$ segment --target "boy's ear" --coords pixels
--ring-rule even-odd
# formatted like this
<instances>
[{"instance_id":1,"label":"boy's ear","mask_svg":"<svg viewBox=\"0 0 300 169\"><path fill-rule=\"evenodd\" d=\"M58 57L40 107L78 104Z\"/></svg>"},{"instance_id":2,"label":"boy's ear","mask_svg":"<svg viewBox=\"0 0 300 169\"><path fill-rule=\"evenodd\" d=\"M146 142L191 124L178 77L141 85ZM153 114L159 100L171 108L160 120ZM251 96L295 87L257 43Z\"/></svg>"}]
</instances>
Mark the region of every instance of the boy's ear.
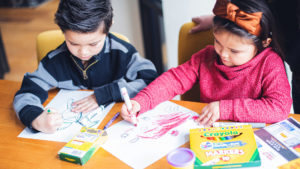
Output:
<instances>
[{"instance_id":1,"label":"boy's ear","mask_svg":"<svg viewBox=\"0 0 300 169\"><path fill-rule=\"evenodd\" d=\"M267 39L262 41L262 44L264 48L268 47L270 44L272 40L271 38L267 38Z\"/></svg>"}]
</instances>

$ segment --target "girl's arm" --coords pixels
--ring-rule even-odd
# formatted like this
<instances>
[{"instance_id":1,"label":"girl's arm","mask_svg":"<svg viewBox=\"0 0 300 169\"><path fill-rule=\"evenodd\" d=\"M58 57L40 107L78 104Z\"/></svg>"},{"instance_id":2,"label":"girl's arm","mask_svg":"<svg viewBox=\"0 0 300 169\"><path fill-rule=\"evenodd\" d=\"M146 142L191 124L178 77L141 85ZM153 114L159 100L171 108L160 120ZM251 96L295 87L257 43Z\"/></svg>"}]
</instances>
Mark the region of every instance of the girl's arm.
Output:
<instances>
[{"instance_id":1,"label":"girl's arm","mask_svg":"<svg viewBox=\"0 0 300 169\"><path fill-rule=\"evenodd\" d=\"M137 101L141 106L140 114L148 110L153 108L160 103L164 101L172 99L174 96L182 94L191 89L196 82L198 78L200 59L201 52L200 52L193 55L191 59L185 63L164 73L151 83L147 87L137 94L137 95L133 100Z\"/></svg>"}]
</instances>

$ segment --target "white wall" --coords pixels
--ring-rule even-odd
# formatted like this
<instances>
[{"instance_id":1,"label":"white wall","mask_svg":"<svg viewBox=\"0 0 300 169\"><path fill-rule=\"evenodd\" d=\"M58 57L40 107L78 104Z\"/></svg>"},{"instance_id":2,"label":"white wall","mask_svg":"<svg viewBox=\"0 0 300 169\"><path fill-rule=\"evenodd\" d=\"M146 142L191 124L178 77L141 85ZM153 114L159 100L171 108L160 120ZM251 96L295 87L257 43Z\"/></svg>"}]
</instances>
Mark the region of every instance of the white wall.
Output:
<instances>
[{"instance_id":1,"label":"white wall","mask_svg":"<svg viewBox=\"0 0 300 169\"><path fill-rule=\"evenodd\" d=\"M131 44L138 50L140 54L144 57L144 49L143 45L142 30L141 23L139 11L138 0L111 0L114 16L114 22L111 28L112 33L113 32L117 32L122 34L129 38Z\"/></svg>"},{"instance_id":2,"label":"white wall","mask_svg":"<svg viewBox=\"0 0 300 169\"><path fill-rule=\"evenodd\" d=\"M288 79L291 89L292 89L292 72L289 65L288 66L287 62L284 62L285 66ZM290 113L293 114L294 114L294 112L293 105L292 105ZM292 96L292 92L291 90L291 94Z\"/></svg>"},{"instance_id":3,"label":"white wall","mask_svg":"<svg viewBox=\"0 0 300 169\"><path fill-rule=\"evenodd\" d=\"M165 45L166 49L165 53L167 62L166 69L177 66L177 59L178 37L179 31L182 24L186 22L190 22L192 17L203 15L211 14L214 3L215 5L215 0L162 0L163 15L165 32L166 43ZM111 28L111 31L116 32L123 34L128 37L130 41L136 48L142 56L145 56L144 51L142 32L138 0L111 0L112 5L114 10L114 22Z\"/></svg>"},{"instance_id":4,"label":"white wall","mask_svg":"<svg viewBox=\"0 0 300 169\"><path fill-rule=\"evenodd\" d=\"M172 67L176 67L178 65L177 62L178 38L179 32L181 25L187 22L191 22L192 17L203 15L205 15L212 14L212 10L215 3L215 0L162 0L163 11L164 23L166 38L167 60L167 69L168 69Z\"/></svg>"}]
</instances>

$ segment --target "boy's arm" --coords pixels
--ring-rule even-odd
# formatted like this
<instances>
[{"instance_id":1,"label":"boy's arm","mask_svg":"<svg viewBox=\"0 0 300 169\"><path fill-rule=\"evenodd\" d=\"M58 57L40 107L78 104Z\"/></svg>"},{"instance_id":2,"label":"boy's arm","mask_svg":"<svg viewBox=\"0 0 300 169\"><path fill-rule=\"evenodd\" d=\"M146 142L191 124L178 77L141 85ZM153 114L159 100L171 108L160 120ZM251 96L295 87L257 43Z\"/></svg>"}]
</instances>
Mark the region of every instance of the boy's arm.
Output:
<instances>
[{"instance_id":1,"label":"boy's arm","mask_svg":"<svg viewBox=\"0 0 300 169\"><path fill-rule=\"evenodd\" d=\"M42 103L47 99L48 95L48 90L49 90L54 87L57 86L57 82L48 72L44 67L42 63L41 63L36 71L32 73L26 73L24 76L23 82L22 83L21 88L16 94L14 98L13 105L13 106L18 117L24 125L32 129L33 129L31 125L32 121L44 111Z\"/></svg>"},{"instance_id":2,"label":"boy's arm","mask_svg":"<svg viewBox=\"0 0 300 169\"><path fill-rule=\"evenodd\" d=\"M279 58L271 60L264 70L264 77L262 81L262 91L261 98L257 99L243 98L239 99L227 100L220 100L220 120L230 120L246 122L259 122L272 123L280 121L288 117L291 108L292 100L290 93L291 92L290 87L282 60L278 57Z\"/></svg>"},{"instance_id":3,"label":"boy's arm","mask_svg":"<svg viewBox=\"0 0 300 169\"><path fill-rule=\"evenodd\" d=\"M117 80L113 81L113 82L103 86L94 89L94 93L96 97L99 106L100 105L101 105L109 103L115 101L122 101L122 96L121 98L120 90L122 87L126 87L130 98L134 97L137 93L145 87L157 77L157 73L155 67L152 62L148 60L141 57L140 56L138 52L134 52L136 53L133 53L127 65L126 72L124 72L124 76Z\"/></svg>"}]
</instances>

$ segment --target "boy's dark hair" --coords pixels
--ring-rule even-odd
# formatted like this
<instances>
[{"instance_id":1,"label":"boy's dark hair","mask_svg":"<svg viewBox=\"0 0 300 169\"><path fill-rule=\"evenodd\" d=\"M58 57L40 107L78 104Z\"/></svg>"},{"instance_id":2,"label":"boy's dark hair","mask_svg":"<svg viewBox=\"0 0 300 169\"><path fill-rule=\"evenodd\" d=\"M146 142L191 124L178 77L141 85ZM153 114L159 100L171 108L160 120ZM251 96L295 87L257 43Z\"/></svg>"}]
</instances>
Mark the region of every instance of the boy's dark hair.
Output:
<instances>
[{"instance_id":1,"label":"boy's dark hair","mask_svg":"<svg viewBox=\"0 0 300 169\"><path fill-rule=\"evenodd\" d=\"M55 15L55 21L62 31L64 32L67 30L84 33L95 32L103 22L104 26L103 33L108 33L110 28L112 24L113 11L110 0L61 0Z\"/></svg>"},{"instance_id":2,"label":"boy's dark hair","mask_svg":"<svg viewBox=\"0 0 300 169\"><path fill-rule=\"evenodd\" d=\"M267 4L264 0L231 0L231 4L232 3L240 8L239 9L247 13L263 12L261 13L263 13L260 21L261 31L259 36L254 36L256 35L251 34L237 25L233 22L223 18L216 16L215 16L213 21L214 23L214 31L216 31L220 29L225 29L241 37L246 37L244 38L252 39L256 46L258 50L258 52L260 52L265 49L262 42L268 38L271 38L272 40L269 46L271 46L275 52L279 54L283 60L285 56L282 47L281 49L280 39L281 39L279 34L278 33L278 26L272 13Z\"/></svg>"}]
</instances>

